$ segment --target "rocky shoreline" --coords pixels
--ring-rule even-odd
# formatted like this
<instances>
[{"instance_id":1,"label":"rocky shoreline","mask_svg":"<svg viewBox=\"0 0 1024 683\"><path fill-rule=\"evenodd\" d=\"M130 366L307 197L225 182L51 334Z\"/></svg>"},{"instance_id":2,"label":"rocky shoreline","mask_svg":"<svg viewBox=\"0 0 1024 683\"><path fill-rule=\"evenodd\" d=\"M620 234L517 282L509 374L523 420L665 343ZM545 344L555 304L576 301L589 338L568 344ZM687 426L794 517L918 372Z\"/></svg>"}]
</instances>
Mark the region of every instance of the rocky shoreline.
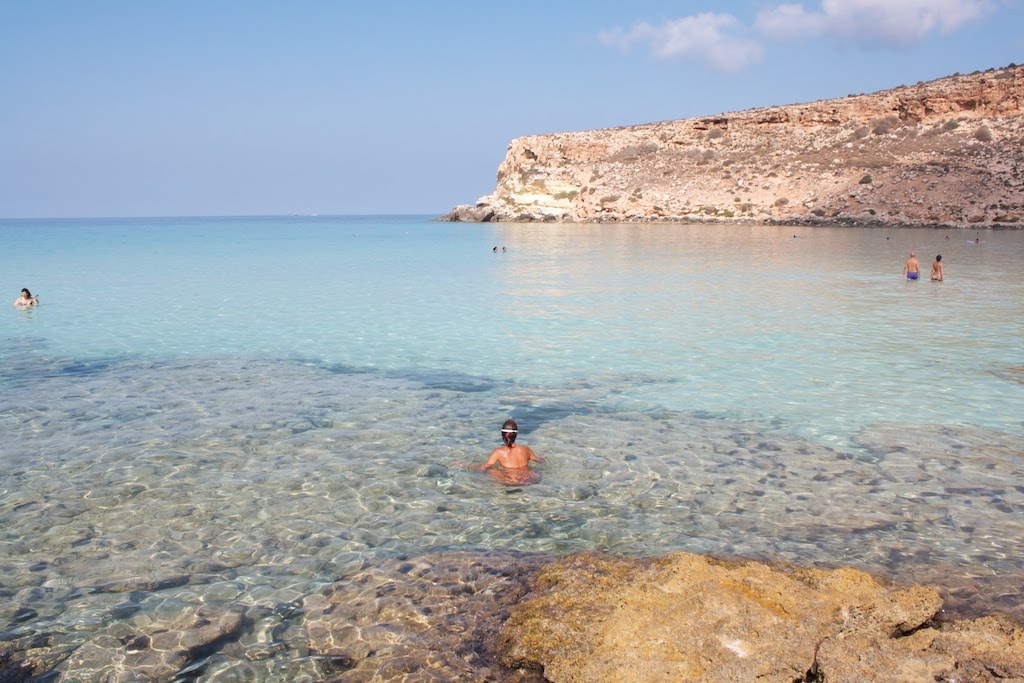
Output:
<instances>
[{"instance_id":1,"label":"rocky shoreline","mask_svg":"<svg viewBox=\"0 0 1024 683\"><path fill-rule=\"evenodd\" d=\"M846 98L604 130L529 136L513 140L498 171L496 190L473 204L457 206L440 220L479 222L777 223L822 226L922 226L944 228L1024 228L1024 66L1010 66Z\"/></svg>"},{"instance_id":2,"label":"rocky shoreline","mask_svg":"<svg viewBox=\"0 0 1024 683\"><path fill-rule=\"evenodd\" d=\"M851 568L830 570L772 567L756 562L736 562L683 553L647 560L588 555L568 557L543 568L531 582L532 592L514 608L501 633L500 652L505 665L542 667L547 681L615 680L642 681L762 681L771 682L816 681L834 683L874 681L991 681L1024 678L1024 632L1018 624L999 616L943 623L939 618L942 601L935 589L921 586L895 587Z\"/></svg>"},{"instance_id":3,"label":"rocky shoreline","mask_svg":"<svg viewBox=\"0 0 1024 683\"><path fill-rule=\"evenodd\" d=\"M763 423L708 415L585 412L599 397L635 384L594 383L543 399L552 419L531 437L559 443L571 467L528 488L501 490L448 466L463 438L454 438L437 462L408 464L387 477L369 477L353 460L388 462L414 447L425 414L449 434L471 434L478 410L492 413L481 377L391 377L302 362L242 359L89 361L20 353L3 370L9 405L3 416L12 478L4 499L6 541L0 563L0 682L189 681L456 681L631 680L714 680L1023 680L1021 578L1022 436L978 427L880 423L861 429L854 440L862 457L778 431ZM1024 383L1024 367L1008 364L986 369L1006 382ZM695 550L654 558L622 557L635 549ZM572 554L578 548L617 548L619 555ZM502 536L465 531L468 526L509 528ZM337 457L340 442L353 459Z\"/></svg>"},{"instance_id":4,"label":"rocky shoreline","mask_svg":"<svg viewBox=\"0 0 1024 683\"><path fill-rule=\"evenodd\" d=\"M326 681L479 680L516 682L613 680L646 681L829 681L1024 681L1024 627L1005 616L947 620L938 591L927 586L899 586L852 568L812 569L676 553L657 558L629 558L587 552L555 558L504 552L442 552L368 565L316 592L272 608L274 627L246 646L240 638L253 629L250 604L169 608L160 617L130 618L144 585L121 585L123 603L110 628L74 648L52 646L44 633L21 634L15 629L4 632L0 652L0 681L169 681L200 676L218 657L259 662L283 653L304 664L303 675Z\"/></svg>"}]
</instances>

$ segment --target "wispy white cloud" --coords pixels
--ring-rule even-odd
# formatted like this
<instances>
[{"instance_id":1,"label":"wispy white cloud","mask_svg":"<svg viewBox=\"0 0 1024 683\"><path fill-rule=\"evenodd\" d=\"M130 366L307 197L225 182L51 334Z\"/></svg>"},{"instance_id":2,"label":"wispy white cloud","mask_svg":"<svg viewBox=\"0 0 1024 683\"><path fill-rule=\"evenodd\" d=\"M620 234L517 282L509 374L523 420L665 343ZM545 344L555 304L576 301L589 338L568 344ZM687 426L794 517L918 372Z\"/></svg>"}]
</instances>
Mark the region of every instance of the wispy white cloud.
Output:
<instances>
[{"instance_id":1,"label":"wispy white cloud","mask_svg":"<svg viewBox=\"0 0 1024 683\"><path fill-rule=\"evenodd\" d=\"M641 21L628 30L618 28L600 33L597 38L606 45L627 50L638 44L646 45L655 58L665 60L683 59L703 62L718 70L736 72L761 60L765 47L750 35L757 31L763 37L779 40L825 37L867 48L905 48L915 45L935 33L948 34L994 10L994 0L821 0L816 7L798 3L783 3L760 11L752 27L743 25L733 14L704 13L666 21L658 26Z\"/></svg>"},{"instance_id":2,"label":"wispy white cloud","mask_svg":"<svg viewBox=\"0 0 1024 683\"><path fill-rule=\"evenodd\" d=\"M823 13L809 12L800 4L784 4L770 9L761 11L758 16L755 25L764 34L774 39L785 40L802 37L817 36L827 31L827 20Z\"/></svg>"},{"instance_id":3,"label":"wispy white cloud","mask_svg":"<svg viewBox=\"0 0 1024 683\"><path fill-rule=\"evenodd\" d=\"M700 61L720 70L734 72L760 60L763 53L763 47L756 41L743 37L744 28L733 15L726 14L704 13L669 21L657 27L641 21L628 31L617 29L599 34L598 39L606 45L627 49L636 44L647 44L653 56L662 60L683 59Z\"/></svg>"},{"instance_id":4,"label":"wispy white cloud","mask_svg":"<svg viewBox=\"0 0 1024 683\"><path fill-rule=\"evenodd\" d=\"M764 35L781 40L827 36L842 42L851 43L866 47L904 48L916 44L935 32L947 34L990 11L993 5L987 0L822 0L820 8L809 10L801 4L783 4L759 13L755 25Z\"/></svg>"}]
</instances>

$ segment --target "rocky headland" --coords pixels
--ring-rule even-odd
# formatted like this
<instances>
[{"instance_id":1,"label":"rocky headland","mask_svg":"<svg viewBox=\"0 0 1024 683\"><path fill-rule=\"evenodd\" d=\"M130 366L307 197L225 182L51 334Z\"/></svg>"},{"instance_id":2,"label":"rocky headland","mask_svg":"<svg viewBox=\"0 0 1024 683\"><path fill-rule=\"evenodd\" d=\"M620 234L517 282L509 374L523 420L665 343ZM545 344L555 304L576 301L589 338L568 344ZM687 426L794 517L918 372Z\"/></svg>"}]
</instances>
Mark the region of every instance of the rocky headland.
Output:
<instances>
[{"instance_id":1,"label":"rocky headland","mask_svg":"<svg viewBox=\"0 0 1024 683\"><path fill-rule=\"evenodd\" d=\"M1012 66L939 79L885 91L842 98L604 130L536 135L514 139L497 173L497 188L474 205L460 205L442 219L451 221L670 222L767 222L836 225L926 225L950 227L1024 228L1024 66Z\"/></svg>"}]
</instances>

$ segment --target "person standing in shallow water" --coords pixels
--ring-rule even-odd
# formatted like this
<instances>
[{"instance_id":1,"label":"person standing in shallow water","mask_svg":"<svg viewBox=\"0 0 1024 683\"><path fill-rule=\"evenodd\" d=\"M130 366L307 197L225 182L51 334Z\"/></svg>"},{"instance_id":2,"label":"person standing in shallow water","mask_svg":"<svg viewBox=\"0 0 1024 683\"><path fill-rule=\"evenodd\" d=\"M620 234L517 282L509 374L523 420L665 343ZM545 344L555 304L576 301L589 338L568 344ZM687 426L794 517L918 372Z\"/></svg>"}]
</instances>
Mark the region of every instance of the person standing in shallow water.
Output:
<instances>
[{"instance_id":1,"label":"person standing in shallow water","mask_svg":"<svg viewBox=\"0 0 1024 683\"><path fill-rule=\"evenodd\" d=\"M470 467L488 472L495 479L506 484L521 485L539 482L541 477L538 473L530 471L529 466L530 461L544 462L543 457L536 454L527 446L515 443L518 433L518 425L514 420L510 419L504 422L501 429L501 434L503 445L493 450L485 465Z\"/></svg>"},{"instance_id":2,"label":"person standing in shallow water","mask_svg":"<svg viewBox=\"0 0 1024 683\"><path fill-rule=\"evenodd\" d=\"M943 267L941 262L942 258L942 255L937 255L935 260L932 265L930 280L939 282L943 281Z\"/></svg>"},{"instance_id":3,"label":"person standing in shallow water","mask_svg":"<svg viewBox=\"0 0 1024 683\"><path fill-rule=\"evenodd\" d=\"M18 299L14 302L14 306L18 308L28 308L37 306L39 302L37 297L33 296L27 288L23 288Z\"/></svg>"},{"instance_id":4,"label":"person standing in shallow water","mask_svg":"<svg viewBox=\"0 0 1024 683\"><path fill-rule=\"evenodd\" d=\"M909 257L904 265L903 272L904 275L907 280L917 280L919 277L920 267L915 252L911 252Z\"/></svg>"}]
</instances>

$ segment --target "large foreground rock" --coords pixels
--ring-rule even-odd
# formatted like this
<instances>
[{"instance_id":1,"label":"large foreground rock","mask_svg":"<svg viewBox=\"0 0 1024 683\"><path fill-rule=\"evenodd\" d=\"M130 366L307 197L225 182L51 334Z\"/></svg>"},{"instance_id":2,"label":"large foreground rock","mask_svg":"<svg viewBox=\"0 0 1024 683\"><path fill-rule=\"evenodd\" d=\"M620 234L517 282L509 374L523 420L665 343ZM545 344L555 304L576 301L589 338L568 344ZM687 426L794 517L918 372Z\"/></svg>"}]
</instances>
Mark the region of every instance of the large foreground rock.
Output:
<instances>
[{"instance_id":1,"label":"large foreground rock","mask_svg":"<svg viewBox=\"0 0 1024 683\"><path fill-rule=\"evenodd\" d=\"M540 667L550 681L751 681L789 683L796 681L1024 681L1024 632L1018 625L998 617L940 625L930 622L942 606L938 593L929 587L891 587L858 570L775 569L756 562L725 562L702 556L681 553L651 560L584 555L566 557L540 570L528 598L513 609L500 635L501 661L508 667Z\"/></svg>"}]
</instances>

